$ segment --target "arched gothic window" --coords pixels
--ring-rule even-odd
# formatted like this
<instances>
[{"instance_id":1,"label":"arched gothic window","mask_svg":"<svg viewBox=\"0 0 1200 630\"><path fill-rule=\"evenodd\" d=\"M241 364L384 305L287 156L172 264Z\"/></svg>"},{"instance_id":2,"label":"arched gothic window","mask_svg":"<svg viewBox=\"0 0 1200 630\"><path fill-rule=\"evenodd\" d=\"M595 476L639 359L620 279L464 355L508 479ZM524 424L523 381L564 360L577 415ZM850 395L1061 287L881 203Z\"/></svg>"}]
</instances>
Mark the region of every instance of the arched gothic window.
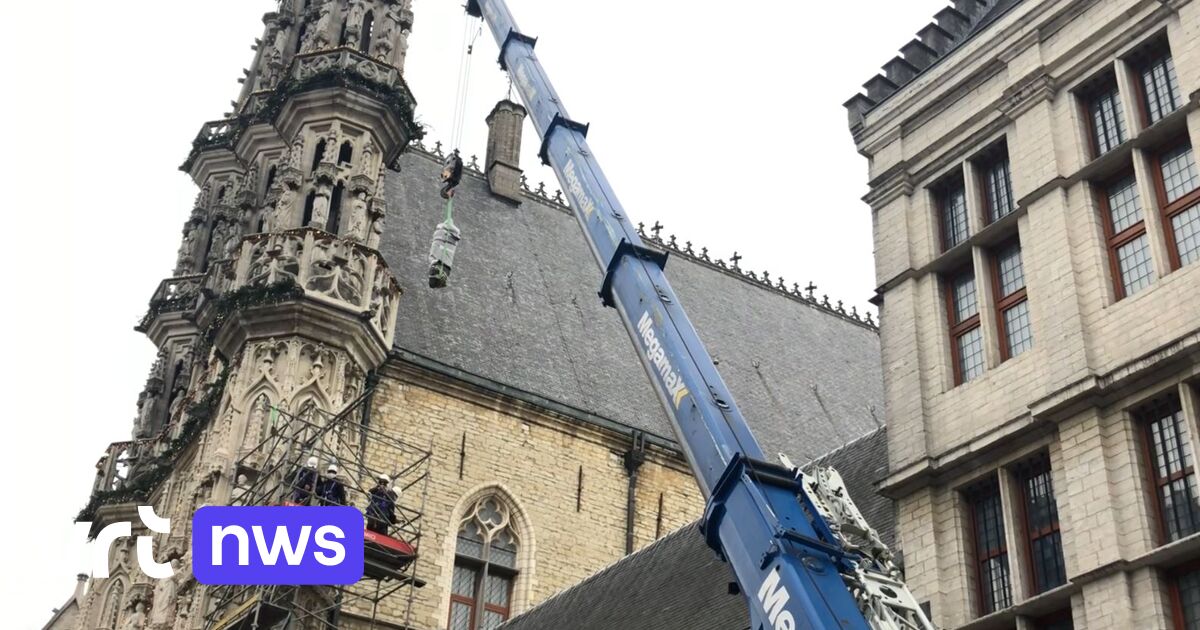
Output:
<instances>
[{"instance_id":1,"label":"arched gothic window","mask_svg":"<svg viewBox=\"0 0 1200 630\"><path fill-rule=\"evenodd\" d=\"M216 227L215 223L209 226L205 239L205 244L201 253L202 257L200 268L200 273L206 273L208 270L214 244Z\"/></svg>"},{"instance_id":2,"label":"arched gothic window","mask_svg":"<svg viewBox=\"0 0 1200 630\"><path fill-rule=\"evenodd\" d=\"M305 202L303 218L301 225L302 227L306 227L312 221L315 204L316 195L316 191L312 191L308 195Z\"/></svg>"},{"instance_id":3,"label":"arched gothic window","mask_svg":"<svg viewBox=\"0 0 1200 630\"><path fill-rule=\"evenodd\" d=\"M344 20L341 25L338 46L340 47L346 45L347 39L348 22Z\"/></svg>"},{"instance_id":4,"label":"arched gothic window","mask_svg":"<svg viewBox=\"0 0 1200 630\"><path fill-rule=\"evenodd\" d=\"M275 182L277 175L277 166L272 165L268 171L263 194L268 194L271 190Z\"/></svg>"},{"instance_id":5,"label":"arched gothic window","mask_svg":"<svg viewBox=\"0 0 1200 630\"><path fill-rule=\"evenodd\" d=\"M315 171L318 167L326 151L327 144L325 139L321 139L316 146L310 171L311 172Z\"/></svg>"},{"instance_id":6,"label":"arched gothic window","mask_svg":"<svg viewBox=\"0 0 1200 630\"><path fill-rule=\"evenodd\" d=\"M348 139L340 146L338 160L338 165L349 165L352 163L353 155L353 147L350 141Z\"/></svg>"},{"instance_id":7,"label":"arched gothic window","mask_svg":"<svg viewBox=\"0 0 1200 630\"><path fill-rule=\"evenodd\" d=\"M120 620L120 616L124 603L124 583L118 580L109 588L99 627L105 630L118 630L118 625Z\"/></svg>"},{"instance_id":8,"label":"arched gothic window","mask_svg":"<svg viewBox=\"0 0 1200 630\"><path fill-rule=\"evenodd\" d=\"M303 46L307 34L308 24L306 23L301 25L297 37L294 49L293 54L299 54ZM305 7L306 11L308 7L306 1Z\"/></svg>"},{"instance_id":9,"label":"arched gothic window","mask_svg":"<svg viewBox=\"0 0 1200 630\"><path fill-rule=\"evenodd\" d=\"M364 15L362 26L360 33L360 51L364 54L369 54L372 41L374 16L373 11L369 11Z\"/></svg>"},{"instance_id":10,"label":"arched gothic window","mask_svg":"<svg viewBox=\"0 0 1200 630\"><path fill-rule=\"evenodd\" d=\"M449 616L449 630L493 630L510 617L514 583L518 572L517 553L520 543L511 521L512 516L510 507L496 495L489 495L477 501L460 524L457 539Z\"/></svg>"},{"instance_id":11,"label":"arched gothic window","mask_svg":"<svg viewBox=\"0 0 1200 630\"><path fill-rule=\"evenodd\" d=\"M339 182L332 192L328 219L325 227L326 231L335 234L339 234L340 224L340 214L345 188L344 183Z\"/></svg>"}]
</instances>

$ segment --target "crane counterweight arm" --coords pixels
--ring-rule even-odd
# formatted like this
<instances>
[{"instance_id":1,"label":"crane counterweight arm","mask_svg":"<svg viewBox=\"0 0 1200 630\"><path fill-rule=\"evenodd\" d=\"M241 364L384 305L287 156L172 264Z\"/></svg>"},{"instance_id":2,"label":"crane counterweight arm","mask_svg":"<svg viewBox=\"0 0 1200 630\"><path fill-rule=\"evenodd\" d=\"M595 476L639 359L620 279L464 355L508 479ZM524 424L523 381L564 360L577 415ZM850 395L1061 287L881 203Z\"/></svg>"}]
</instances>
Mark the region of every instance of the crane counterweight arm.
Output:
<instances>
[{"instance_id":1,"label":"crane counterweight arm","mask_svg":"<svg viewBox=\"0 0 1200 630\"><path fill-rule=\"evenodd\" d=\"M730 565L748 602L754 630L926 628L921 625L879 625L864 615L863 588L848 584L846 576L861 570L862 554L844 545L842 536L830 526L804 487L805 477L793 468L769 463L665 276L666 255L646 247L587 145L587 125L571 119L533 51L537 40L520 31L503 0L468 0L467 12L485 21L500 49L500 65L509 73L542 141L540 156L554 170L604 277L599 294L605 305L615 308L671 422L678 440L708 502L701 525L707 541Z\"/></svg>"}]
</instances>

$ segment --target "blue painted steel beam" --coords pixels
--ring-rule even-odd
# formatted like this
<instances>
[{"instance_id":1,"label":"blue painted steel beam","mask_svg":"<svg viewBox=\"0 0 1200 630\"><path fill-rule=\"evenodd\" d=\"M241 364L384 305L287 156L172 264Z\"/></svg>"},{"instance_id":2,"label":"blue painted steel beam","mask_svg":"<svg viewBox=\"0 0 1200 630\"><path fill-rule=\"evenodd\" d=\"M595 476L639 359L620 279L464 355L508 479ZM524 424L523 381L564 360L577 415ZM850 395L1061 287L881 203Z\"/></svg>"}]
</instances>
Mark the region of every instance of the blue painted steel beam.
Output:
<instances>
[{"instance_id":1,"label":"blue painted steel beam","mask_svg":"<svg viewBox=\"0 0 1200 630\"><path fill-rule=\"evenodd\" d=\"M837 569L850 558L836 542L790 470L764 461L765 457L664 274L665 257L649 254L635 227L623 209L586 142L586 126L571 119L533 52L536 39L521 33L503 0L468 0L467 12L484 19L501 49L500 63L509 73L542 140L542 159L553 168L601 270L605 270L602 298L616 309L671 421L672 425L708 503L702 527L709 542L729 563L749 604L753 621L766 630L822 629L833 628L865 630L869 627Z\"/></svg>"}]
</instances>

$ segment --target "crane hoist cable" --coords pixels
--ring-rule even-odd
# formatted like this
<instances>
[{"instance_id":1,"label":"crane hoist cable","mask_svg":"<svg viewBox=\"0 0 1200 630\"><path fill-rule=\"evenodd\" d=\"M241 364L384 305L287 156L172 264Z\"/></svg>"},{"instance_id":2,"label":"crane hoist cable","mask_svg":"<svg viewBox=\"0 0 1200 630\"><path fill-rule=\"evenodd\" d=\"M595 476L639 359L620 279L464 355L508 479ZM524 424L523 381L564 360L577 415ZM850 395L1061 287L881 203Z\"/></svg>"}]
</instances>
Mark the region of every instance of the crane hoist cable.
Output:
<instances>
[{"instance_id":1,"label":"crane hoist cable","mask_svg":"<svg viewBox=\"0 0 1200 630\"><path fill-rule=\"evenodd\" d=\"M429 256L428 284L432 288L442 288L447 285L457 246L461 239L461 232L453 221L453 198L455 189L461 181L464 167L459 148L461 142L468 100L471 70L475 42L482 32L482 24L478 25L472 35L472 21L468 15L464 20L463 51L461 55L451 139L451 152L446 156L440 175L441 183L440 196L447 201L444 221L438 224L435 230Z\"/></svg>"}]
</instances>

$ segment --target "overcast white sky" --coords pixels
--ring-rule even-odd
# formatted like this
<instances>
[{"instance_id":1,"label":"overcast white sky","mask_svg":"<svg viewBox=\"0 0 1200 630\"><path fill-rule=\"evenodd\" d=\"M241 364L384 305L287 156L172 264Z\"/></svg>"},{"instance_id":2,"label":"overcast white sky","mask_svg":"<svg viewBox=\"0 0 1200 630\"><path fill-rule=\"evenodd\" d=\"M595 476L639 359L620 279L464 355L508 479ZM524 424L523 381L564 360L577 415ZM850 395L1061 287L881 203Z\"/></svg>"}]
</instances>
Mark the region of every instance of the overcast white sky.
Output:
<instances>
[{"instance_id":1,"label":"overcast white sky","mask_svg":"<svg viewBox=\"0 0 1200 630\"><path fill-rule=\"evenodd\" d=\"M197 189L178 168L202 122L220 118L238 92L237 77L252 62L251 42L262 33L261 15L275 7L273 0L123 0L116 2L75 1L8 3L0 51L5 59L2 107L7 149L0 152L7 189L2 326L8 451L2 524L6 550L2 587L6 628L39 628L72 591L75 574L85 568L71 520L87 499L96 460L107 443L129 437L136 399L155 353L151 343L133 330L158 282L171 273L182 227ZM869 209L862 203L867 165L854 151L841 104L936 12L947 0L759 1L734 3L627 0L509 0L523 31L538 37L539 56L575 119L592 123L590 142L633 221L662 221L666 230L724 257L741 251L744 267L803 283L864 309L874 288ZM416 0L407 76L431 140L449 140L462 28L460 0ZM507 81L495 64L497 49L485 30L478 45L462 152L483 155L487 111L506 93ZM531 181L558 188L551 173L536 166L537 136L527 129L524 162Z\"/></svg>"}]
</instances>

